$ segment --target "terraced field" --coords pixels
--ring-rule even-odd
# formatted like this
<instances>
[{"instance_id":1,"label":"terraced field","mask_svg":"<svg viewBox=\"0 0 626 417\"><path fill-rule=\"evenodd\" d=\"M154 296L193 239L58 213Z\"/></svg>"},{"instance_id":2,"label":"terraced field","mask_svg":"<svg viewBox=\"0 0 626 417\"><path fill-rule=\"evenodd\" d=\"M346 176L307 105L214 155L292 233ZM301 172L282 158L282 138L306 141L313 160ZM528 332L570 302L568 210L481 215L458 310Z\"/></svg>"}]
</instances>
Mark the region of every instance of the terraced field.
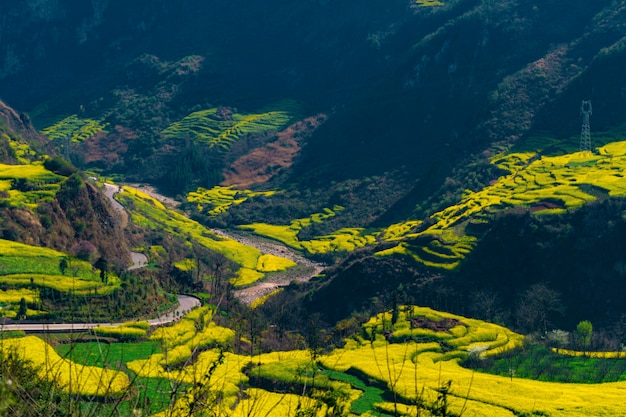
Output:
<instances>
[{"instance_id":1,"label":"terraced field","mask_svg":"<svg viewBox=\"0 0 626 417\"><path fill-rule=\"evenodd\" d=\"M152 408L149 414L155 416L188 415L192 409L207 407L225 416L261 415L276 416L295 416L304 409L322 412L344 409L354 415L368 411L395 415L435 415L442 410L441 395L445 390L445 415L479 415L498 416L545 415L560 417L621 415L626 382L592 385L550 383L477 373L459 366L459 360L473 356L476 360L508 351L523 344L522 336L498 325L414 306L399 306L397 313L387 312L373 317L354 335L346 339L345 346L325 354L319 353L315 363L310 350L300 350L251 355L233 353L227 346L240 343L233 330L215 325L212 319L213 309L206 307L194 310L175 326L158 329L149 338L161 348L151 347L144 355L128 356L126 360L105 371L100 367L85 367L87 363L99 363L89 355L71 355L77 363L59 357L40 339L33 337L6 340L0 344L1 349L28 346L33 348L18 350L19 354L47 366L40 358L48 357L59 369L41 373L68 391L70 385L63 369L72 369L71 393L115 397L122 393L130 380L154 383L165 381L181 390L170 400ZM284 389L292 389L300 394L286 394ZM99 381L110 383L106 392ZM118 370L127 368L131 378Z\"/></svg>"},{"instance_id":2,"label":"terraced field","mask_svg":"<svg viewBox=\"0 0 626 417\"><path fill-rule=\"evenodd\" d=\"M109 278L106 284L101 281L98 271L93 269L90 263L72 258L67 254L50 249L27 245L11 241L0 239L0 295L0 316L12 318L16 316L22 297L30 305L37 305L40 301L40 291L45 288L53 289L62 292L71 292L75 294L91 294L95 292L102 295L108 294L120 286L120 280L113 272L109 273ZM33 317L43 313L34 309L28 309L27 316ZM66 260L68 265L63 273L60 266L62 260Z\"/></svg>"},{"instance_id":3,"label":"terraced field","mask_svg":"<svg viewBox=\"0 0 626 417\"><path fill-rule=\"evenodd\" d=\"M123 193L117 194L117 198L126 206L132 205L133 209L131 214L133 222L149 228L184 238L190 237L200 244L223 255L238 264L240 268L237 272L237 277L232 280L233 285L239 286L248 285L265 277L264 263L259 260L264 254L256 248L242 244L232 239L219 236L197 222L190 219L182 214L167 208L159 201L151 196L131 187L125 186ZM276 257L271 259L275 268L287 268L294 265L290 260Z\"/></svg>"},{"instance_id":4,"label":"terraced field","mask_svg":"<svg viewBox=\"0 0 626 417\"><path fill-rule=\"evenodd\" d=\"M266 197L270 197L276 194L276 191L262 191L238 190L231 187L216 186L210 189L199 188L195 192L191 192L187 194L186 198L188 202L197 204L196 208L200 212L206 212L211 217L216 217L220 214L226 212L231 206L243 203L249 199L261 196Z\"/></svg>"},{"instance_id":5,"label":"terraced field","mask_svg":"<svg viewBox=\"0 0 626 417\"><path fill-rule=\"evenodd\" d=\"M99 133L105 131L107 124L91 119L85 118L81 118L74 114L67 117L51 126L45 128L41 131L45 135L52 141L57 140L64 140L68 139L74 143L78 143L95 136Z\"/></svg>"},{"instance_id":6,"label":"terraced field","mask_svg":"<svg viewBox=\"0 0 626 417\"><path fill-rule=\"evenodd\" d=\"M375 243L377 233L368 233L362 228L344 228L327 235L319 236L314 239L302 241L298 238L299 232L315 223L320 223L327 219L333 217L345 208L340 206L336 206L331 209L326 207L322 213L314 213L310 217L292 220L289 225L274 225L262 223L255 223L238 227L244 230L248 230L258 235L276 240L294 249L302 250L310 254L322 254L332 252L349 252L364 246Z\"/></svg>"},{"instance_id":7,"label":"terraced field","mask_svg":"<svg viewBox=\"0 0 626 417\"><path fill-rule=\"evenodd\" d=\"M285 101L257 113L241 114L222 108L215 108L194 112L163 130L162 134L168 138L180 139L188 138L196 142L203 143L221 150L228 150L232 144L246 135L263 133L270 131L278 131L286 127L297 118L297 103Z\"/></svg>"},{"instance_id":8,"label":"terraced field","mask_svg":"<svg viewBox=\"0 0 626 417\"><path fill-rule=\"evenodd\" d=\"M626 197L626 141L610 143L598 149L596 153L578 152L557 156L542 156L534 152L503 154L493 158L492 163L511 173L494 180L492 184L477 192L468 192L462 201L430 216L435 224L418 233L414 232L417 223L410 222L393 226L383 233L383 240L401 242L398 246L377 253L378 257L393 254L404 254L428 266L453 270L475 246L475 238L465 234L465 226L470 222L488 222L491 215L508 208L517 207L525 208L538 215L558 214L569 210L573 210L599 198Z\"/></svg>"},{"instance_id":9,"label":"terraced field","mask_svg":"<svg viewBox=\"0 0 626 417\"><path fill-rule=\"evenodd\" d=\"M445 4L438 0L416 0L417 4L421 6L440 6Z\"/></svg>"},{"instance_id":10,"label":"terraced field","mask_svg":"<svg viewBox=\"0 0 626 417\"><path fill-rule=\"evenodd\" d=\"M0 192L4 192L4 196L0 198L7 204L13 207L28 207L32 209L37 207L40 203L52 200L59 188L61 182L65 178L51 172L38 163L23 165L10 165L0 164Z\"/></svg>"}]
</instances>

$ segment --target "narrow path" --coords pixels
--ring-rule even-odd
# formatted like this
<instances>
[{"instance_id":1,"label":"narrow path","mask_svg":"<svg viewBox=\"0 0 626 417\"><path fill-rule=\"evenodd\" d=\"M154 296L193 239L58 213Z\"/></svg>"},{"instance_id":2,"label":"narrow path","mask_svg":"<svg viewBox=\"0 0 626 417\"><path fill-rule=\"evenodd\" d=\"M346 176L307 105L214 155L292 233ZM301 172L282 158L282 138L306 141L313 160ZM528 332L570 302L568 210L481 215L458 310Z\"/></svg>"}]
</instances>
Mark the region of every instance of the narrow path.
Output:
<instances>
[{"instance_id":1,"label":"narrow path","mask_svg":"<svg viewBox=\"0 0 626 417\"><path fill-rule=\"evenodd\" d=\"M119 202L114 199L114 194L118 192L119 192L120 187L119 186L111 185L113 184L104 183L105 190L104 193L105 195L109 200L116 211L122 211L125 209L124 208Z\"/></svg>"},{"instance_id":2,"label":"narrow path","mask_svg":"<svg viewBox=\"0 0 626 417\"><path fill-rule=\"evenodd\" d=\"M128 214L126 212L124 208L114 197L116 193L120 192L120 187L118 186L107 183L104 183L105 190L104 191L105 196L107 197L116 211L121 214L122 218L122 228L126 227L128 218ZM148 264L148 260L147 256L141 253L137 252L130 252L132 263L128 270L132 270L137 269L144 267Z\"/></svg>"}]
</instances>

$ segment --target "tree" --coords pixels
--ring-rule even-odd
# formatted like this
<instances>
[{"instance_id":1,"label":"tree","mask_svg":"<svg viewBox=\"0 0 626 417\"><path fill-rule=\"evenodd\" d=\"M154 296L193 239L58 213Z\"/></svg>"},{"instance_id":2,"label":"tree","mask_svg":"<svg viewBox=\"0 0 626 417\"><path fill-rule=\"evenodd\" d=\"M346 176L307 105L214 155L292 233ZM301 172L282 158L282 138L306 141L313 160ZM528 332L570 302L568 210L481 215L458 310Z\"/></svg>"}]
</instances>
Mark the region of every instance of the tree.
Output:
<instances>
[{"instance_id":1,"label":"tree","mask_svg":"<svg viewBox=\"0 0 626 417\"><path fill-rule=\"evenodd\" d=\"M97 256L97 248L90 241L86 240L81 240L77 242L72 246L72 251L78 259L90 262Z\"/></svg>"},{"instance_id":2,"label":"tree","mask_svg":"<svg viewBox=\"0 0 626 417\"><path fill-rule=\"evenodd\" d=\"M578 323L575 333L576 342L578 346L584 350L587 350L591 345L591 341L593 329L592 322L585 320Z\"/></svg>"},{"instance_id":3,"label":"tree","mask_svg":"<svg viewBox=\"0 0 626 417\"><path fill-rule=\"evenodd\" d=\"M516 312L518 324L519 325L529 331L535 331L539 330L546 334L551 321L551 317L555 314L564 314L564 307L561 301L561 296L559 292L550 288L546 283L537 283L528 288L522 296Z\"/></svg>"},{"instance_id":4,"label":"tree","mask_svg":"<svg viewBox=\"0 0 626 417\"><path fill-rule=\"evenodd\" d=\"M501 318L502 314L500 308L501 303L498 295L494 292L487 289L474 291L471 295L471 301L470 310L474 317L483 319L491 322L495 322L497 318Z\"/></svg>"},{"instance_id":5,"label":"tree","mask_svg":"<svg viewBox=\"0 0 626 417\"><path fill-rule=\"evenodd\" d=\"M102 257L101 257L95 262L94 267L100 270L100 277L102 282L106 284L107 283L108 273L108 261Z\"/></svg>"},{"instance_id":6,"label":"tree","mask_svg":"<svg viewBox=\"0 0 626 417\"><path fill-rule=\"evenodd\" d=\"M17 318L20 319L26 319L27 317L27 306L26 301L24 297L23 296L20 300L19 309L17 314Z\"/></svg>"},{"instance_id":7,"label":"tree","mask_svg":"<svg viewBox=\"0 0 626 417\"><path fill-rule=\"evenodd\" d=\"M66 275L65 274L66 271L69 266L69 262L68 261L65 257L61 259L59 263L59 269L62 275Z\"/></svg>"}]
</instances>

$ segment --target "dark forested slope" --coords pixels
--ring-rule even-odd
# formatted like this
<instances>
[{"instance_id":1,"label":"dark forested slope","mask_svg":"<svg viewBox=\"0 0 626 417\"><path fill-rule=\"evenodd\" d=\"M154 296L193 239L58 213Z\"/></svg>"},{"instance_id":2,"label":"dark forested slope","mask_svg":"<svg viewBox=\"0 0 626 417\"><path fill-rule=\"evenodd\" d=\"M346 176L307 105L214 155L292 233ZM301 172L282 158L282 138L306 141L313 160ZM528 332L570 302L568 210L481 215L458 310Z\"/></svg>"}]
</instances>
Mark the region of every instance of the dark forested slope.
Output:
<instances>
[{"instance_id":1,"label":"dark forested slope","mask_svg":"<svg viewBox=\"0 0 626 417\"><path fill-rule=\"evenodd\" d=\"M316 229L320 235L345 227L386 226L403 218L421 219L494 181L501 173L489 161L490 155L510 149L556 154L577 149L581 124L579 108L582 100L593 101L592 129L603 132L599 144L620 139L626 117L625 38L626 6L620 1L443 0L441 5L422 7L421 2L402 0L327 1L245 0L225 1L95 0L78 5L68 0L33 0L0 4L0 39L0 96L27 114L41 130L73 115L99 128L78 138L70 151L73 164L134 181L149 182L173 196L219 183L255 151L276 143L297 147L283 164L255 167L271 189L285 189L282 195L233 208L217 221L223 224L295 219L338 204L344 211ZM570 305L596 303L622 272L618 255L608 257L598 273L589 262L574 269L562 267L559 259L584 259L582 247L566 247L565 242L580 240L594 253L605 253L603 244L620 245L619 233L604 231L591 243L584 238L589 231L577 213L554 221L577 226L570 229L539 219L524 223L513 213L504 213L485 236L477 232L478 247L457 272L433 271L403 259L396 262L373 258L369 249L353 254L328 275L332 280L310 299L336 302L345 309L327 312L336 319L364 306L372 300L391 303L398 287L418 301L466 312L468 287L497 289L500 282L509 282L516 293L500 294L504 303L514 303L531 282L545 281L557 286ZM585 209L620 229L620 214L596 215L604 210L600 204ZM503 245L498 239L529 227L514 243L521 246ZM488 261L491 251L510 261L495 268ZM345 303L346 289L358 283L359 295ZM606 284L584 285L591 271ZM62 151L65 136L58 134L51 146ZM217 139L203 133L227 125ZM373 283L383 277L394 277L378 288ZM511 260L538 267L527 271ZM568 288L568 276L574 276L577 283ZM548 235L555 228L562 241ZM509 281L497 281L499 275L510 275ZM610 303L619 306L621 297L615 296ZM529 257L520 262L521 250ZM536 250L537 240L546 250ZM231 175L228 184L238 185Z\"/></svg>"}]
</instances>

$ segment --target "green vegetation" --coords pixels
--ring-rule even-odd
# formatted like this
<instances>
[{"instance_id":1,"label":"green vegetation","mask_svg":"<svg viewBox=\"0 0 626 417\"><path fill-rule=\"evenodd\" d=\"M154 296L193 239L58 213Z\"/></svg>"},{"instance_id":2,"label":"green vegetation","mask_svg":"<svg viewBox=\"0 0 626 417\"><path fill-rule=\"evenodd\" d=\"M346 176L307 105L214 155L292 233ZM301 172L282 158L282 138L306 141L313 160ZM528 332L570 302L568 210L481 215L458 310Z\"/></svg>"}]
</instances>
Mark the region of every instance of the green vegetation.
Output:
<instances>
[{"instance_id":1,"label":"green vegetation","mask_svg":"<svg viewBox=\"0 0 626 417\"><path fill-rule=\"evenodd\" d=\"M248 190L237 190L230 187L216 186L210 189L200 188L193 192L188 193L186 197L187 202L196 204L196 208L198 212L206 212L209 217L215 217L222 213L226 212L232 205L240 204L251 198L262 196L269 197L277 193L273 191L256 192Z\"/></svg>"},{"instance_id":2,"label":"green vegetation","mask_svg":"<svg viewBox=\"0 0 626 417\"><path fill-rule=\"evenodd\" d=\"M529 379L549 382L595 384L622 381L626 381L626 354L619 352L611 352L613 357L602 358L583 354L579 356L569 356L567 350L559 349L559 353L539 344L531 344L494 357L464 362L464 366L484 372L509 377Z\"/></svg>"},{"instance_id":3,"label":"green vegetation","mask_svg":"<svg viewBox=\"0 0 626 417\"><path fill-rule=\"evenodd\" d=\"M326 207L321 213L315 213L306 218L292 220L289 225L274 225L262 223L256 223L238 226L242 229L250 230L256 234L279 241L292 248L299 250L303 250L311 254L323 254L333 252L349 252L361 247L375 243L377 232L369 232L362 228L344 228L327 235L318 236L314 239L301 241L297 235L304 229L333 217L345 208L339 206L335 206L331 209Z\"/></svg>"},{"instance_id":4,"label":"green vegetation","mask_svg":"<svg viewBox=\"0 0 626 417\"><path fill-rule=\"evenodd\" d=\"M155 331L148 343L79 343L56 346L60 363L70 364L74 381L71 392L84 394L95 390L87 387L84 371L94 376L130 381L133 385L119 405L123 411L140 404L150 416L166 416L175 411L186 416L193 410L210 409L228 416L247 416L250 409L265 410L263 415L292 416L303 407L346 416L365 413L376 415L407 413L411 415L437 415L434 410L444 407L446 415L474 414L479 415L562 415L575 416L619 414L623 404L622 397L624 382L580 385L569 385L523 379L529 376L544 381L621 381L626 370L623 360L603 360L556 355L546 348L523 344L523 337L501 326L421 307L399 306L395 310L375 315L344 341L346 346L326 352L314 349L260 353L253 356L231 352L232 346L244 341L242 335L214 323L212 306L193 310L178 323ZM27 337L8 342L13 346L30 346L19 354L33 361L46 349L49 357L56 355L41 339ZM477 373L460 365L459 360L466 366L499 374ZM166 399L157 392L164 389L175 394ZM118 398L122 391L112 391L103 398ZM443 386L449 394L443 404L440 396ZM119 372L122 368L131 372L127 380ZM52 382L66 389L59 379L51 378ZM284 407L275 412L276 402Z\"/></svg>"},{"instance_id":5,"label":"green vegetation","mask_svg":"<svg viewBox=\"0 0 626 417\"><path fill-rule=\"evenodd\" d=\"M23 164L28 164L38 159L38 154L31 147L28 143L18 139L15 139L3 132L4 128L0 125L0 139L3 139L7 141L11 150L12 150L18 163Z\"/></svg>"},{"instance_id":6,"label":"green vegetation","mask_svg":"<svg viewBox=\"0 0 626 417\"><path fill-rule=\"evenodd\" d=\"M115 397L127 390L130 382L126 374L122 372L89 366L80 365L72 361L61 358L46 342L34 336L27 336L19 339L5 339L0 346L0 351L4 354L14 352L24 360L31 361L40 378L52 382L65 392L80 393L87 396L98 397Z\"/></svg>"},{"instance_id":7,"label":"green vegetation","mask_svg":"<svg viewBox=\"0 0 626 417\"><path fill-rule=\"evenodd\" d=\"M110 368L118 366L119 362L124 363L135 360L147 359L150 355L161 352L161 348L159 343L155 341L143 341L145 342L125 343L108 343L92 342L70 343L59 344L55 346L55 351L62 357L73 361L79 364L87 366L106 367Z\"/></svg>"},{"instance_id":8,"label":"green vegetation","mask_svg":"<svg viewBox=\"0 0 626 417\"><path fill-rule=\"evenodd\" d=\"M440 6L444 4L444 3L438 0L416 0L417 4L420 6Z\"/></svg>"},{"instance_id":9,"label":"green vegetation","mask_svg":"<svg viewBox=\"0 0 626 417\"><path fill-rule=\"evenodd\" d=\"M199 244L223 255L240 266L236 276L242 281L233 281L238 285L245 285L262 278L264 274L257 270L259 259L263 254L256 248L244 245L234 240L220 237L198 223L177 212L167 209L162 203L146 194L129 187L124 187L124 192L117 195L123 205L132 207L131 213L134 222L147 228L174 235L184 239L189 237ZM291 261L284 259L282 268L286 268Z\"/></svg>"},{"instance_id":10,"label":"green vegetation","mask_svg":"<svg viewBox=\"0 0 626 417\"><path fill-rule=\"evenodd\" d=\"M42 133L46 135L51 141L69 139L75 143L81 142L94 136L101 132L103 132L107 125L95 120L79 118L76 114L69 116L53 125L43 129Z\"/></svg>"},{"instance_id":11,"label":"green vegetation","mask_svg":"<svg viewBox=\"0 0 626 417\"><path fill-rule=\"evenodd\" d=\"M147 337L147 330L149 327L149 322L131 322L116 326L101 326L91 329L93 333L99 336L106 337L113 337L123 341L131 341L142 339Z\"/></svg>"},{"instance_id":12,"label":"green vegetation","mask_svg":"<svg viewBox=\"0 0 626 417\"><path fill-rule=\"evenodd\" d=\"M32 209L36 208L39 204L53 200L56 193L59 190L60 184L64 177L55 174L48 170L42 165L38 163L24 165L8 165L0 164L0 191L3 195L0 199L6 205L17 207L28 207Z\"/></svg>"},{"instance_id":13,"label":"green vegetation","mask_svg":"<svg viewBox=\"0 0 626 417\"><path fill-rule=\"evenodd\" d=\"M476 244L476 239L465 233L465 227L470 223L488 223L491 216L508 208L521 207L529 210L537 215L557 214L580 207L599 198L626 196L626 183L623 179L623 173L626 168L626 141L610 143L598 149L598 153L579 152L558 156L542 156L534 152L502 154L491 159L493 164L511 173L499 178L490 185L479 191L468 191L462 201L431 215L432 225L424 230L415 232L416 223L393 225L381 234L385 240L402 242L393 248L380 251L376 255L404 254L427 266L445 269L455 269Z\"/></svg>"},{"instance_id":14,"label":"green vegetation","mask_svg":"<svg viewBox=\"0 0 626 417\"><path fill-rule=\"evenodd\" d=\"M267 300L273 296L278 294L284 290L283 288L279 288L257 299L250 304L250 309L254 309L264 304Z\"/></svg>"},{"instance_id":15,"label":"green vegetation","mask_svg":"<svg viewBox=\"0 0 626 417\"><path fill-rule=\"evenodd\" d=\"M240 114L224 108L215 108L194 112L163 130L163 135L168 138L189 138L194 141L207 144L212 148L214 147L223 150L229 149L233 143L239 140L246 135L263 133L269 131L281 130L290 124L295 119L298 112L296 103L290 102L281 102L271 108L262 110L257 113L249 114Z\"/></svg>"},{"instance_id":16,"label":"green vegetation","mask_svg":"<svg viewBox=\"0 0 626 417\"><path fill-rule=\"evenodd\" d=\"M101 295L109 294L120 287L121 281L115 274L109 272L106 284L102 281L98 271L93 269L92 265L88 262L72 258L66 254L48 248L38 247L0 239L0 284L6 289L0 292L0 315L12 317L17 310L19 302L23 299L27 302L29 306L41 304L41 294L53 290L62 293L80 295L92 294L96 292ZM29 310L27 316L32 316L40 314L35 309Z\"/></svg>"}]
</instances>

